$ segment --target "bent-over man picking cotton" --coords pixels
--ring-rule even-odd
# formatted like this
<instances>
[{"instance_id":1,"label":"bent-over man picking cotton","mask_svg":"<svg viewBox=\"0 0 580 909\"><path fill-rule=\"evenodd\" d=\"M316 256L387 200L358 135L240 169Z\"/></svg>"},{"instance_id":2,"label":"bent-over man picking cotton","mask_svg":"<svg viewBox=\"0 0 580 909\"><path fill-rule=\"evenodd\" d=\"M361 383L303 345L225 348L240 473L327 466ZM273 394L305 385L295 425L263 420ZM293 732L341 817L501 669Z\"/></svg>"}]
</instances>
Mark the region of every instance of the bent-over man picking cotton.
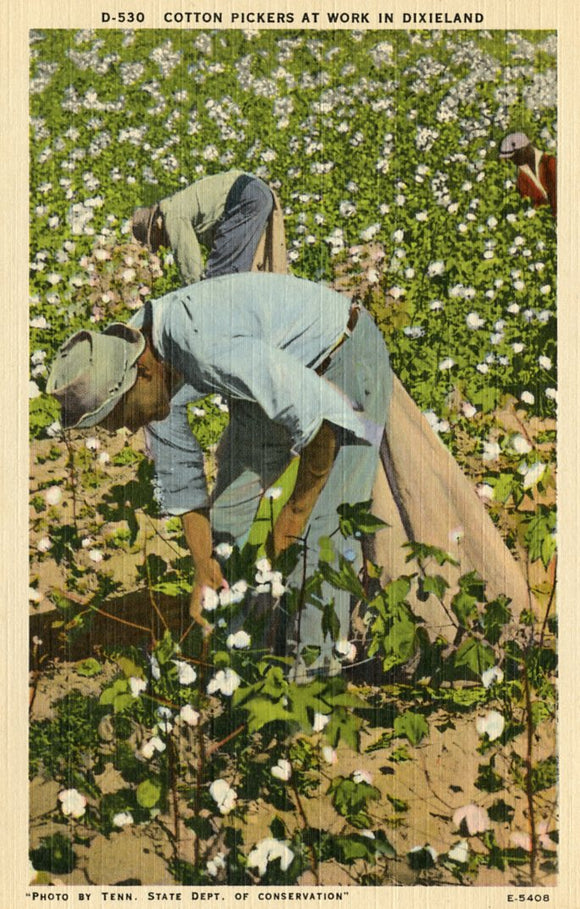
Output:
<instances>
[{"instance_id":1,"label":"bent-over man picking cotton","mask_svg":"<svg viewBox=\"0 0 580 909\"><path fill-rule=\"evenodd\" d=\"M126 325L114 323L100 333L80 330L62 346L53 365L47 388L61 403L63 428L145 428L148 450L155 463L157 494L164 513L180 516L196 572L190 612L201 623L203 588L219 589L223 582L220 566L213 556L213 535L244 543L264 490L277 480L293 457L300 455L296 484L273 529L273 554L280 554L309 527L308 554L311 569L317 564L319 540L336 531L338 504L368 501L376 489L380 508L389 505L380 558L388 578L405 539L417 539L448 549L450 530L460 522L465 528L463 569L476 568L499 591L517 599L519 611L528 605L527 585L471 486L391 371L385 343L369 314L329 288L290 276L267 274L243 274L219 277L174 292L148 304ZM188 425L187 404L216 391L228 400L231 421L219 444L217 483L210 500L204 474L202 452ZM321 647L316 667L334 671L333 643L324 636L319 609L308 604L300 617L300 638L293 646ZM333 601L343 640L350 635L351 594L324 584L323 602ZM436 616L430 603L425 617L439 633L453 638L446 615ZM363 568L360 542L347 541L355 571ZM299 587L299 568L289 580Z\"/></svg>"}]
</instances>

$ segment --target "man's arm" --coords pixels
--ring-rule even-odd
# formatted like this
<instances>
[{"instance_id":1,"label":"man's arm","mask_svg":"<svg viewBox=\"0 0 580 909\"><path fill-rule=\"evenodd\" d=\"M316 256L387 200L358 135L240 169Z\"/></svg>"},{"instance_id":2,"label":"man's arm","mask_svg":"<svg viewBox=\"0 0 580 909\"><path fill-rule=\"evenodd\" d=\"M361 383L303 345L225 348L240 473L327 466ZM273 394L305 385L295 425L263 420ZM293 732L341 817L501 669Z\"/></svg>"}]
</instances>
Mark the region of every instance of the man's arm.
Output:
<instances>
[{"instance_id":1,"label":"man's arm","mask_svg":"<svg viewBox=\"0 0 580 909\"><path fill-rule=\"evenodd\" d=\"M273 536L273 555L278 555L295 542L301 536L318 498L328 479L337 451L337 444L335 434L331 425L325 421L310 443L306 445L301 454L295 486L290 498L282 510L274 527Z\"/></svg>"},{"instance_id":2,"label":"man's arm","mask_svg":"<svg viewBox=\"0 0 580 909\"><path fill-rule=\"evenodd\" d=\"M212 556L212 535L208 508L182 514L181 519L186 541L194 563L195 577L190 603L190 613L193 619L200 624L206 626L210 624L202 617L202 601L203 589L207 587L216 590L225 584L219 564Z\"/></svg>"}]
</instances>

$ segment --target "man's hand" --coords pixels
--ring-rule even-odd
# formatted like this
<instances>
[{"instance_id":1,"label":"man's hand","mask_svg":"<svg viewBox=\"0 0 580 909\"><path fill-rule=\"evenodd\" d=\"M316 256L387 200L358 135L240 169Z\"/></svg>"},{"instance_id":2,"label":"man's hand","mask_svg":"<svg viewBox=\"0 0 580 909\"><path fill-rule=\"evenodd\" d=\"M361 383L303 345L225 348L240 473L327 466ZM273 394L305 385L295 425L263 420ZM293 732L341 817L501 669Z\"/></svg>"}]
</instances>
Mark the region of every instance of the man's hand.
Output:
<instances>
[{"instance_id":1,"label":"man's hand","mask_svg":"<svg viewBox=\"0 0 580 909\"><path fill-rule=\"evenodd\" d=\"M301 453L296 482L291 496L279 515L273 530L273 555L276 556L285 550L301 536L316 502L328 479L337 450L337 445L334 431L328 422L324 422L316 435Z\"/></svg>"},{"instance_id":2,"label":"man's hand","mask_svg":"<svg viewBox=\"0 0 580 909\"><path fill-rule=\"evenodd\" d=\"M215 559L212 558L207 561L195 565L195 577L194 584L190 601L190 615L195 621L206 629L210 629L211 625L203 615L202 612L204 601L204 597L210 596L210 590L216 592L221 588L227 587L227 581L223 578L220 566Z\"/></svg>"},{"instance_id":3,"label":"man's hand","mask_svg":"<svg viewBox=\"0 0 580 909\"><path fill-rule=\"evenodd\" d=\"M191 511L181 516L182 524L188 547L191 553L195 571L194 585L190 601L190 614L195 621L206 629L211 629L211 625L202 615L204 588L216 591L223 587L227 587L227 583L223 577L219 563L212 557L212 537L208 511L204 509L197 511Z\"/></svg>"}]
</instances>

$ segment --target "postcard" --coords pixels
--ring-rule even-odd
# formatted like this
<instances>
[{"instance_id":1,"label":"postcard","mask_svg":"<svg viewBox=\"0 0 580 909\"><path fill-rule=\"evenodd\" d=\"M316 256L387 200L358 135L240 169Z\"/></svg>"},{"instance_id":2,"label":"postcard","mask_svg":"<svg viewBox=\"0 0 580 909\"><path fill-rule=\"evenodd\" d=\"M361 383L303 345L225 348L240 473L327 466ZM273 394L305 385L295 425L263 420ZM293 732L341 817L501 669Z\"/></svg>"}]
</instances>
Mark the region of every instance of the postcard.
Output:
<instances>
[{"instance_id":1,"label":"postcard","mask_svg":"<svg viewBox=\"0 0 580 909\"><path fill-rule=\"evenodd\" d=\"M131 3L5 5L5 202L11 225L4 231L5 391L3 547L5 565L4 884L7 906L195 903L209 900L230 906L307 900L396 906L575 904L574 619L577 459L574 428L578 323L572 296L576 242L574 48L579 24L564 4L390 5L245 3Z\"/></svg>"}]
</instances>

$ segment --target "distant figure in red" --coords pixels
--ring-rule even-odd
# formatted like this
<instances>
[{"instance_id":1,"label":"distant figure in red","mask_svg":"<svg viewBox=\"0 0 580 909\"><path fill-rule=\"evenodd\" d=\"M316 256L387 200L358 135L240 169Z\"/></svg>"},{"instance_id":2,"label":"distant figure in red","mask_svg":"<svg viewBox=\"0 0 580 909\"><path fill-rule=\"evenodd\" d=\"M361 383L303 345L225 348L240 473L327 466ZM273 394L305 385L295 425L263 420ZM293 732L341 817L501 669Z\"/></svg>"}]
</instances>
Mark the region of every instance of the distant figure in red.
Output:
<instances>
[{"instance_id":1,"label":"distant figure in red","mask_svg":"<svg viewBox=\"0 0 580 909\"><path fill-rule=\"evenodd\" d=\"M518 168L517 188L522 197L528 197L531 201L535 208L549 204L555 220L557 212L556 191L556 158L552 155L545 153L534 147L525 133L521 132L509 133L502 141L499 150L499 158L512 161Z\"/></svg>"}]
</instances>

